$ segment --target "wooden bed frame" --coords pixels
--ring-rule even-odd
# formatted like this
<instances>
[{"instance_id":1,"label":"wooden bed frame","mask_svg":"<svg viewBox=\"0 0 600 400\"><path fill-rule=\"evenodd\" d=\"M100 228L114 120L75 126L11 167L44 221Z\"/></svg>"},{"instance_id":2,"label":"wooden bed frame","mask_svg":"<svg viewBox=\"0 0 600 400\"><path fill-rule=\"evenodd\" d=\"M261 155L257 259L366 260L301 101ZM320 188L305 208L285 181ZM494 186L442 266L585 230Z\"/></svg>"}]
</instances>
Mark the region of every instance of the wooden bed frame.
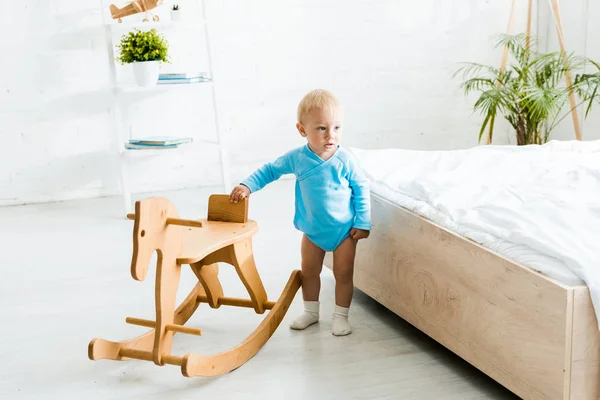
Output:
<instances>
[{"instance_id":1,"label":"wooden bed frame","mask_svg":"<svg viewBox=\"0 0 600 400\"><path fill-rule=\"evenodd\" d=\"M600 334L587 286L567 286L511 261L376 195L371 195L373 229L369 238L360 242L356 257L354 281L356 287L504 386L523 399L596 400L600 398ZM332 257L328 252L324 264L332 269Z\"/></svg>"}]
</instances>

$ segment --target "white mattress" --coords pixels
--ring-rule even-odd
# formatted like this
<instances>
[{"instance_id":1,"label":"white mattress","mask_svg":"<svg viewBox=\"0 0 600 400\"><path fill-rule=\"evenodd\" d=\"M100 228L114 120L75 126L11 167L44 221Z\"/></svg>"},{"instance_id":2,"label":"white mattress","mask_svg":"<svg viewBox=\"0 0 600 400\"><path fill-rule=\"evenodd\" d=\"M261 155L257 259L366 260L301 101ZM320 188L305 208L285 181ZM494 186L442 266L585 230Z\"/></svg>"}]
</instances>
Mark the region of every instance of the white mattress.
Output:
<instances>
[{"instance_id":1,"label":"white mattress","mask_svg":"<svg viewBox=\"0 0 600 400\"><path fill-rule=\"evenodd\" d=\"M394 149L374 150L352 149L369 179L372 192L420 215L458 234L471 239L508 258L567 285L587 284L592 294L592 300L600 320L600 224L600 141L552 141L542 146L481 146L470 149L449 151L421 151Z\"/></svg>"}]
</instances>

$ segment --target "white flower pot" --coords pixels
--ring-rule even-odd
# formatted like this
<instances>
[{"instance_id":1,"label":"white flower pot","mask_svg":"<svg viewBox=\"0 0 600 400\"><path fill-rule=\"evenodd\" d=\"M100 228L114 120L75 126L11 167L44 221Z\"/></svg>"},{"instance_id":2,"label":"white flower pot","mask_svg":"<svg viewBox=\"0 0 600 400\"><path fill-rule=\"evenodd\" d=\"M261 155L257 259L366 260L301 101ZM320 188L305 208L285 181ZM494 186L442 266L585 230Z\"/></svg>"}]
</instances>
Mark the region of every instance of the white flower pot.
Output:
<instances>
[{"instance_id":1,"label":"white flower pot","mask_svg":"<svg viewBox=\"0 0 600 400\"><path fill-rule=\"evenodd\" d=\"M180 21L181 19L181 11L179 10L171 10L170 12L171 16L171 20L174 21Z\"/></svg>"},{"instance_id":2,"label":"white flower pot","mask_svg":"<svg viewBox=\"0 0 600 400\"><path fill-rule=\"evenodd\" d=\"M134 62L133 67L135 78L137 85L145 87L156 85L158 81L159 75L159 61L148 61L144 62Z\"/></svg>"}]
</instances>

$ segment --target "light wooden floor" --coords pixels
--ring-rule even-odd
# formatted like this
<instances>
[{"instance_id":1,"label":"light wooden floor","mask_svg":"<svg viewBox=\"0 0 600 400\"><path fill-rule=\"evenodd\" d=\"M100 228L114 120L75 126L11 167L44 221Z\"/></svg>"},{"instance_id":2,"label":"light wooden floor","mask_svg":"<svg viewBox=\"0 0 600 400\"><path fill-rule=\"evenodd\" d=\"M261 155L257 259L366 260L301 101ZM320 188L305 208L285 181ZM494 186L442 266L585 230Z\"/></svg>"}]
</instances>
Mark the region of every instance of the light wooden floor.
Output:
<instances>
[{"instance_id":1,"label":"light wooden floor","mask_svg":"<svg viewBox=\"0 0 600 400\"><path fill-rule=\"evenodd\" d=\"M438 399L455 400L516 398L484 375L358 291L355 296L350 316L355 332L348 337L336 338L330 334L334 282L330 270L324 269L322 291L322 321L302 333L288 329L289 321L303 308L300 292L283 322L269 342L248 364L228 375L212 379L182 377L178 368L172 366L158 367L148 362L88 361L87 344L94 337L119 340L136 336L146 329L124 324L127 316L153 319L153 267L144 282L133 281L129 273L132 222L122 218L119 197L0 209L0 230L1 248L0 311L2 331L0 335L0 399L196 399L207 398L230 399ZM276 300L292 269L299 267L299 235L292 226L293 204L293 182L286 181L275 184L253 197L250 204L251 217L259 222L260 230L254 242L257 264L270 298ZM222 308L216 311L202 305L189 324L203 329L204 337L176 335L173 353L179 355L189 352L211 353L224 350L238 343L257 326L261 318L248 309ZM209 189L160 194L172 199L184 218L204 216ZM226 295L244 296L243 287L231 269L220 268ZM195 280L189 270L183 270L180 298L184 297Z\"/></svg>"}]
</instances>

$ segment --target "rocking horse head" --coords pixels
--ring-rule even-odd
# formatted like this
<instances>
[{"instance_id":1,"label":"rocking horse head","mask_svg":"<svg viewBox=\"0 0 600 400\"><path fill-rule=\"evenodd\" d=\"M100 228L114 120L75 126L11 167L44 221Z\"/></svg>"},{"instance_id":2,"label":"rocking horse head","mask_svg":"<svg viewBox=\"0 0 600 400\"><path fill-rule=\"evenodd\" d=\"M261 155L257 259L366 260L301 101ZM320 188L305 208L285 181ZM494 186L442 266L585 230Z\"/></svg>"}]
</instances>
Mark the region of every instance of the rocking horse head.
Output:
<instances>
[{"instance_id":1,"label":"rocking horse head","mask_svg":"<svg viewBox=\"0 0 600 400\"><path fill-rule=\"evenodd\" d=\"M170 218L177 218L178 214L174 205L165 198L154 197L148 199L137 201L135 205L135 215L131 216L135 220L133 232L133 250L131 266L131 273L133 278L137 280L144 280L153 254L156 250L158 259L156 263L162 263L164 257L177 257L181 254L183 237L181 230L169 225L166 221Z\"/></svg>"}]
</instances>

